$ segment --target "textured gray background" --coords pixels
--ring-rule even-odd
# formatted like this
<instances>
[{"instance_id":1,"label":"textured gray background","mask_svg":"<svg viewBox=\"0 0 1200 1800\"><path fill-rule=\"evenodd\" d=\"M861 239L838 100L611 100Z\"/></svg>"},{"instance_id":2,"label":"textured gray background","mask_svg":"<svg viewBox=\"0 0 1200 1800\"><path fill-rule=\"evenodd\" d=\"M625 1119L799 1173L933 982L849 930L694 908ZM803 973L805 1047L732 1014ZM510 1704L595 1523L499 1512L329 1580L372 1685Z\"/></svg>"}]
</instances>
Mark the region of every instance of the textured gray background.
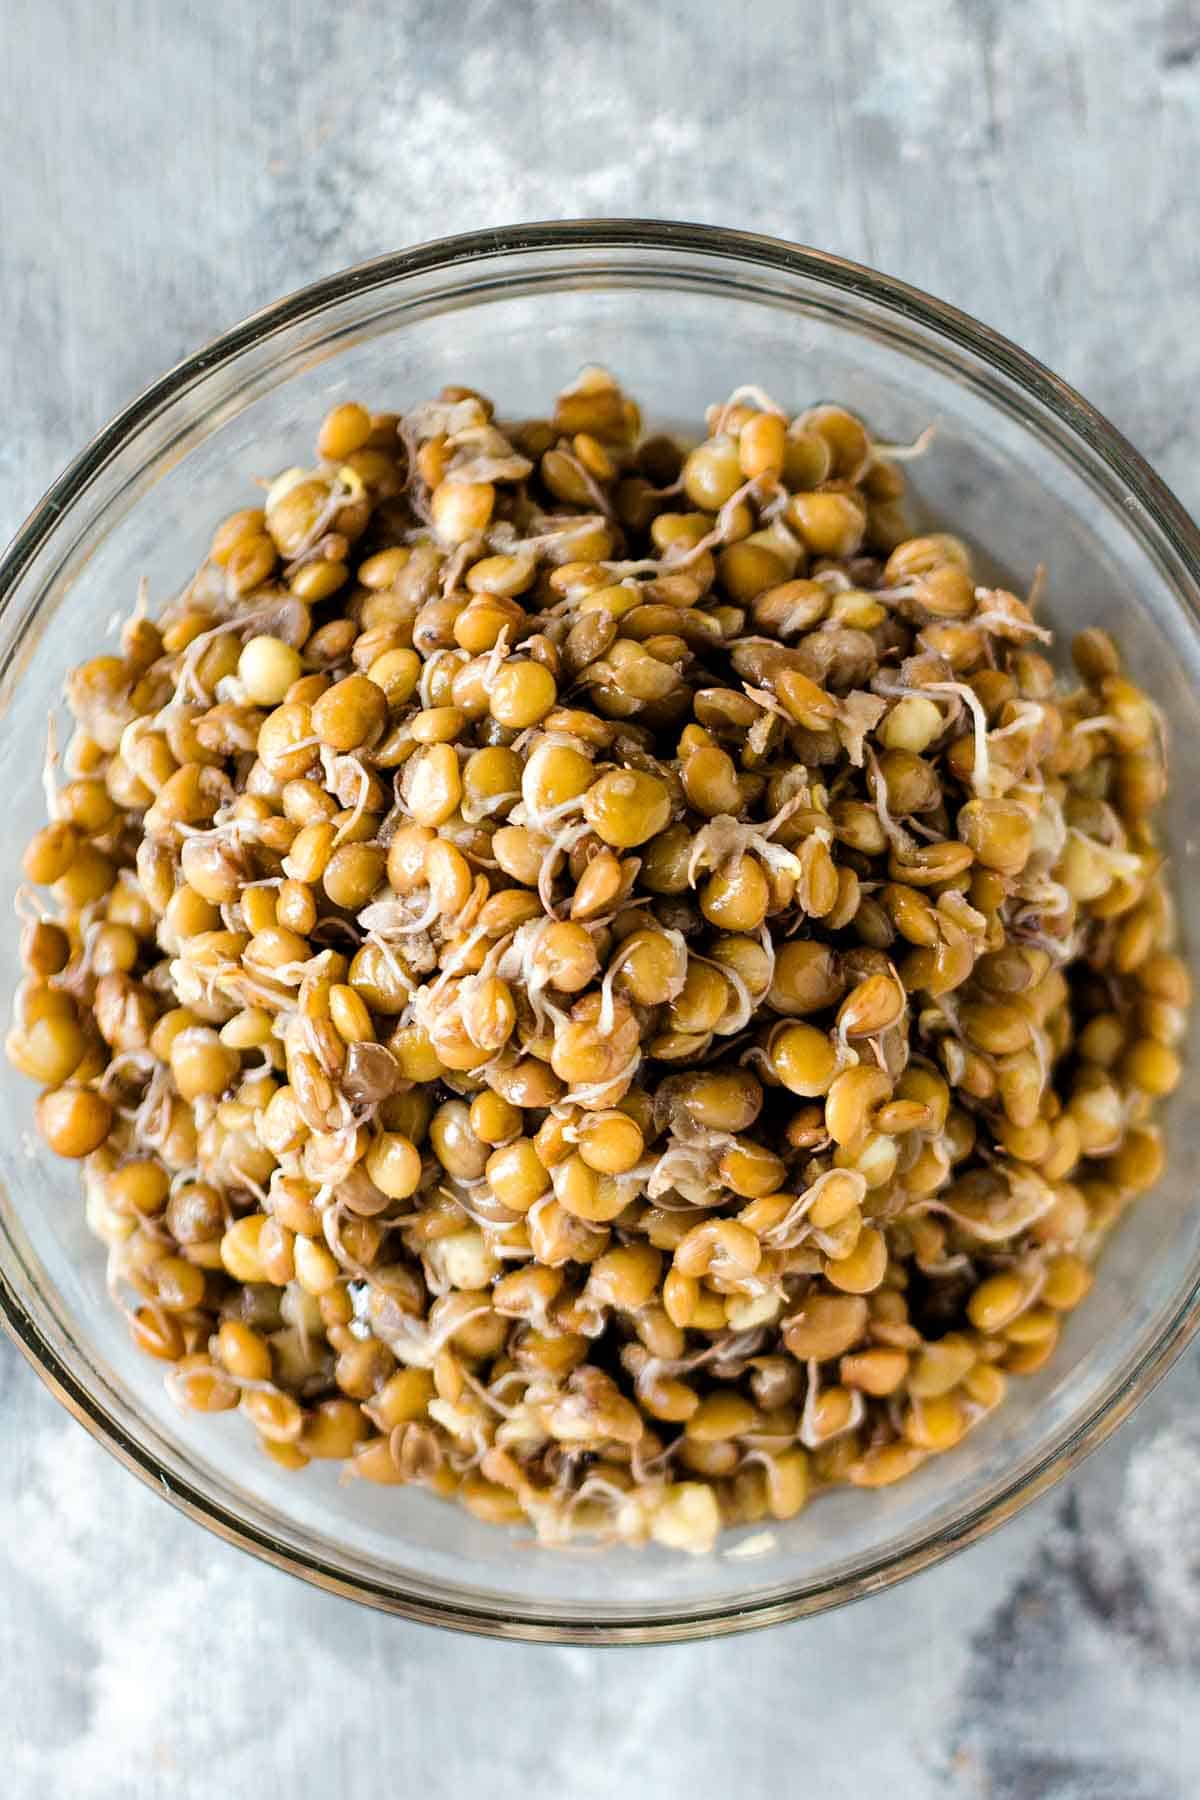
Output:
<instances>
[{"instance_id":1,"label":"textured gray background","mask_svg":"<svg viewBox=\"0 0 1200 1800\"><path fill-rule=\"evenodd\" d=\"M0 374L0 529L5 535L88 434L162 368L273 296L354 260L439 233L538 216L656 214L753 226L867 260L973 310L1057 367L1121 424L1194 508L1200 501L1196 448L1200 9L1190 0L831 0L588 0L333 0L4 0L0 22L0 294L6 350ZM483 1783L492 1799L787 1792L842 1800L883 1781L896 1800L1177 1800L1200 1793L1200 1726L1194 1701L1200 1647L1200 1359L1191 1357L1077 1478L979 1549L908 1586L846 1613L746 1640L642 1652L504 1647L420 1631L308 1591L201 1534L121 1471L56 1406L5 1343L0 1350L0 1770L14 1800L375 1797L383 1787L442 1797Z\"/></svg>"}]
</instances>

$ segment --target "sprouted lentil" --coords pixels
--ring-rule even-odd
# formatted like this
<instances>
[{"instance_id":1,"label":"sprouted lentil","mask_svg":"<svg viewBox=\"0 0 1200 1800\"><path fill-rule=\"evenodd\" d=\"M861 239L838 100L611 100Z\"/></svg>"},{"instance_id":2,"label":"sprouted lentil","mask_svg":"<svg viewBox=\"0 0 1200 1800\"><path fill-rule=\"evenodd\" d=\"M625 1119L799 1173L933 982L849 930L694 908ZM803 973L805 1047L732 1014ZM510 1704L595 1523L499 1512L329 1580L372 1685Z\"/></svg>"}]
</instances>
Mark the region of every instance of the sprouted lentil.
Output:
<instances>
[{"instance_id":1,"label":"sprouted lentil","mask_svg":"<svg viewBox=\"0 0 1200 1800\"><path fill-rule=\"evenodd\" d=\"M287 470L216 528L208 556L182 595L152 619L141 596L118 649L77 667L66 684L75 733L24 861L23 956L8 1056L42 1087L36 1123L52 1150L81 1161L88 1222L108 1247L110 1291L183 1408L242 1411L281 1469L328 1457L369 1482L423 1484L491 1521L529 1521L548 1544L582 1532L703 1551L722 1525L792 1517L823 1486L890 1484L954 1445L1053 1351L1062 1319L1086 1294L1099 1241L1163 1165L1154 1105L1175 1086L1191 981L1177 955L1151 815L1167 786L1162 724L1101 630L1075 640L1076 683L1056 677L1029 603L976 582L962 541L905 530L899 453L836 405L789 416L753 386L712 410L703 442L641 437L638 410L606 372L590 368L542 419L501 427L483 396L455 387L402 416L341 404L321 424L315 464Z\"/></svg>"}]
</instances>

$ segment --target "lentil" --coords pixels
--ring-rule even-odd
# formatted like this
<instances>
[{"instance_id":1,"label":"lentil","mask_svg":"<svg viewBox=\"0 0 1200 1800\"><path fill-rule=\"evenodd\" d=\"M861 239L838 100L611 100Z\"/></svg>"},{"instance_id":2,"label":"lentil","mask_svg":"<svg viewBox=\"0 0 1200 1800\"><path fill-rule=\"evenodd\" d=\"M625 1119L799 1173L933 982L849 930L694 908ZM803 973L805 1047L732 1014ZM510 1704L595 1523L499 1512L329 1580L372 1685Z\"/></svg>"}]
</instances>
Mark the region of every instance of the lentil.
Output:
<instances>
[{"instance_id":1,"label":"lentil","mask_svg":"<svg viewBox=\"0 0 1200 1800\"><path fill-rule=\"evenodd\" d=\"M943 1452L1053 1351L1061 1317L1085 1299L1103 1232L1163 1168L1154 1105L1177 1085L1192 983L1171 942L1153 814L1167 787L1158 720L1102 631L1075 640L1076 687L1021 642L1043 634L1018 596L976 585L966 544L905 529L903 472L846 410L825 404L790 419L755 389L740 390L693 447L639 438L638 413L605 370L588 369L543 419L510 429L466 387L397 416L343 401L321 423L314 458L219 524L189 597L125 627L120 652L87 661L66 684L83 754L22 857L25 878L50 896L26 904L9 1059L44 1088L34 1114L49 1148L82 1161L89 1223L106 1242L137 1344L170 1365L171 1393L194 1412L239 1409L281 1467L332 1457L374 1484L426 1483L486 1519L706 1549L724 1520L792 1518L819 1485L885 1486Z\"/></svg>"}]
</instances>

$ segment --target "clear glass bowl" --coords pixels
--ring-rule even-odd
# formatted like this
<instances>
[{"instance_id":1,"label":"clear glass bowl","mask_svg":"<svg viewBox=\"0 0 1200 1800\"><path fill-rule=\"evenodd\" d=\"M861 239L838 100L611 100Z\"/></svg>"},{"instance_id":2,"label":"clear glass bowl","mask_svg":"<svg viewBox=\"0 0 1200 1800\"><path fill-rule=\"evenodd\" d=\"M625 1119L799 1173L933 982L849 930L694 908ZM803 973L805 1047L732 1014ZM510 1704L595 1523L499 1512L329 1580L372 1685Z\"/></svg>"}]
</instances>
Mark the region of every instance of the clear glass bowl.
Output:
<instances>
[{"instance_id":1,"label":"clear glass bowl","mask_svg":"<svg viewBox=\"0 0 1200 1800\"><path fill-rule=\"evenodd\" d=\"M933 422L934 448L908 470L922 507L967 538L1018 592L1046 565L1045 617L1067 633L1087 623L1111 626L1169 719L1178 753L1168 826L1184 940L1200 941L1200 886L1187 762L1200 731L1200 537L1176 501L1125 440L1070 389L1021 351L965 316L903 285L829 256L746 235L683 225L621 222L548 225L475 234L389 256L317 284L262 312L163 378L95 439L48 493L0 564L0 748L8 791L9 850L0 869L0 918L10 918L19 847L43 814L39 769L46 726L68 665L105 642L146 576L155 604L179 588L203 553L213 521L244 501L248 480L296 461L329 404L355 395L400 408L456 380L487 390L509 416L535 411L587 361L612 365L655 423L695 423L705 403L752 379L789 404L830 396L865 414L881 437L908 441ZM288 1477L260 1455L238 1417L182 1417L164 1393L161 1368L136 1353L105 1293L102 1250L85 1229L75 1170L52 1159L31 1132L33 1089L5 1067L0 1077L0 1303L17 1341L65 1405L130 1468L220 1535L317 1584L414 1618L512 1637L640 1641L725 1632L813 1612L884 1587L969 1543L1035 1497L1123 1419L1196 1329L1200 1250L1194 1147L1200 1140L1200 1091L1192 1076L1170 1106L1170 1172L1107 1246L1095 1291L1070 1322L1057 1355L962 1445L892 1490L828 1495L786 1526L735 1533L707 1558L628 1550L545 1551L419 1492L340 1484L328 1465ZM18 972L15 928L0 929L0 998L6 1009Z\"/></svg>"}]
</instances>

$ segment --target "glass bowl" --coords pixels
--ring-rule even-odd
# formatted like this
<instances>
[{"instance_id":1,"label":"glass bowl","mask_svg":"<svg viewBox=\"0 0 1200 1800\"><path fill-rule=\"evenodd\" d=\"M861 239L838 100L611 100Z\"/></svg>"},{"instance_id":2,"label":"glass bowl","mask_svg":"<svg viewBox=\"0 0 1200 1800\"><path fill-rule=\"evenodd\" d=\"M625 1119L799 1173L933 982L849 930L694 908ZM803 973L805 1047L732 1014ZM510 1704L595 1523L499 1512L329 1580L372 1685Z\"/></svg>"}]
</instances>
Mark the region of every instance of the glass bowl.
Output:
<instances>
[{"instance_id":1,"label":"glass bowl","mask_svg":"<svg viewBox=\"0 0 1200 1800\"><path fill-rule=\"evenodd\" d=\"M202 557L213 521L244 502L248 480L295 462L329 404L354 395L401 408L456 380L484 389L508 416L534 412L587 361L612 365L656 424L695 423L704 405L750 379L792 405L830 396L864 414L882 438L909 441L933 423L934 447L908 470L921 507L974 543L994 574L1021 593L1046 564L1045 617L1068 632L1088 623L1112 627L1130 656L1134 677L1161 703L1179 747L1200 736L1200 537L1174 498L1112 426L1032 358L964 315L899 283L821 253L710 227L626 222L545 225L464 236L382 258L316 284L260 313L166 375L98 436L45 496L0 564L0 736L11 831L0 877L0 915L10 919L20 845L40 820L42 743L66 667L110 637L145 576L154 605L175 592ZM1200 1211L1194 1200L1200 1093L1190 1079L1169 1109L1169 1174L1129 1215L1104 1254L1095 1291L1069 1323L1057 1355L962 1445L893 1489L827 1495L786 1526L732 1533L713 1554L696 1559L655 1550L544 1550L419 1492L340 1483L328 1464L287 1476L259 1453L239 1418L181 1416L164 1392L161 1368L136 1352L105 1293L102 1250L85 1229L76 1170L51 1158L32 1133L33 1089L5 1067L0 1079L0 1303L16 1340L64 1404L133 1471L220 1535L326 1588L420 1620L513 1637L603 1641L663 1640L723 1632L804 1615L879 1589L973 1541L1044 1490L1123 1419L1196 1330ZM1200 939L1192 796L1177 767L1167 812L1184 940ZM19 971L14 926L0 931L0 998L6 1009Z\"/></svg>"}]
</instances>

